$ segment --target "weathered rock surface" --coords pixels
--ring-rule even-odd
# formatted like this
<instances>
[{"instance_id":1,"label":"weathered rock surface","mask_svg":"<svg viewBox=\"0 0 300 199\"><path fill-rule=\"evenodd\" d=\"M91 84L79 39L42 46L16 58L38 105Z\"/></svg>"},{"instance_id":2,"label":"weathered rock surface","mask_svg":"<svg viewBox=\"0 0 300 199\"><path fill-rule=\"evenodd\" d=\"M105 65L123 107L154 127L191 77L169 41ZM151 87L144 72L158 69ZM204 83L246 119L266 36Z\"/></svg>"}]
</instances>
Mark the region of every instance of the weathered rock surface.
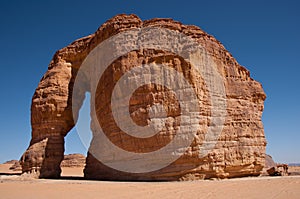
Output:
<instances>
[{"instance_id":1,"label":"weathered rock surface","mask_svg":"<svg viewBox=\"0 0 300 199\"><path fill-rule=\"evenodd\" d=\"M102 76L95 95L90 97L96 100L96 112L97 118L92 118L93 122L99 121L106 135L115 145L128 151L143 153L156 150L172 140L175 130L178 126L178 116L180 108L172 92L161 86L151 84L138 88L131 98L129 111L132 118L136 123L142 126L146 125L149 118L147 108L155 103L162 103L167 111L168 119L165 128L155 136L141 140L122 132L115 123L111 112L110 99L113 88L119 78L132 68L140 65L154 63L163 64L182 72L184 76L195 89L201 105L200 113L205 119L200 123L196 138L183 156L168 166L157 171L137 174L118 171L106 166L99 161L89 152L84 172L87 179L132 180L185 180L209 178L224 178L259 175L265 164L265 150L266 142L261 118L266 96L260 83L252 79L248 70L238 64L232 56L219 41L196 26L184 25L171 19L155 19L143 21L134 15L119 15L105 22L94 34L75 41L67 47L57 51L49 65L48 70L41 80L33 96L31 110L32 138L29 147L21 158L23 172L40 172L40 177L55 178L60 176L61 171L60 167L64 152L64 138L75 124L72 114L72 90L77 72L86 56L100 43L106 39L123 31L137 29L143 27L161 27L180 32L192 38L204 47L216 64L218 73L222 76L226 92L227 102L227 117L221 134L213 151L203 158L199 158L199 148L203 141L207 128L210 124L211 116L208 91L202 77L194 71L190 63L179 56L167 51L150 49L135 50L117 59L107 68ZM90 90L91 83L87 80L76 102L76 106L80 107L85 96L85 92ZM95 136L89 149L100 147L94 144Z\"/></svg>"},{"instance_id":2,"label":"weathered rock surface","mask_svg":"<svg viewBox=\"0 0 300 199\"><path fill-rule=\"evenodd\" d=\"M60 166L63 167L83 167L85 166L85 162L86 158L84 155L80 154L71 154L67 155L64 155L64 160L62 161Z\"/></svg>"}]
</instances>

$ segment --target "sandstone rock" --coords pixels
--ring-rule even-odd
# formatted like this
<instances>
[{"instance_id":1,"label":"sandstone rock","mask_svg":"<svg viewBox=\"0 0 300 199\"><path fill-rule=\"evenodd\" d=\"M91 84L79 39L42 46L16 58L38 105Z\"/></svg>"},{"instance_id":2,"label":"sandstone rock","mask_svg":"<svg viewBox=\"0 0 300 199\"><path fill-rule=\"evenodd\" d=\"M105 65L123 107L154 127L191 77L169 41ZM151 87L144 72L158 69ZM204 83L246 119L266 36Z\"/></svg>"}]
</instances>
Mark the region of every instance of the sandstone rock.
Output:
<instances>
[{"instance_id":1,"label":"sandstone rock","mask_svg":"<svg viewBox=\"0 0 300 199\"><path fill-rule=\"evenodd\" d=\"M266 154L265 159L265 168L268 169L274 167L276 167L276 164L273 159L271 155Z\"/></svg>"},{"instance_id":2,"label":"sandstone rock","mask_svg":"<svg viewBox=\"0 0 300 199\"><path fill-rule=\"evenodd\" d=\"M85 161L86 157L84 155L80 154L69 154L64 156L64 160L62 161L60 166L63 167L84 167L85 163Z\"/></svg>"},{"instance_id":3,"label":"sandstone rock","mask_svg":"<svg viewBox=\"0 0 300 199\"><path fill-rule=\"evenodd\" d=\"M60 165L60 167L83 167L85 166L85 162L86 158L84 155L80 154L67 154L69 155L64 155L64 158ZM20 161L16 160L9 160L2 164L8 164L13 165L8 169L15 171L22 171L22 167Z\"/></svg>"},{"instance_id":4,"label":"sandstone rock","mask_svg":"<svg viewBox=\"0 0 300 199\"><path fill-rule=\"evenodd\" d=\"M19 161L14 162L13 165L8 169L15 171L22 171L22 167Z\"/></svg>"},{"instance_id":5,"label":"sandstone rock","mask_svg":"<svg viewBox=\"0 0 300 199\"><path fill-rule=\"evenodd\" d=\"M278 172L277 167L272 167L268 169L267 170L268 175L273 176L280 176L281 175L279 171Z\"/></svg>"},{"instance_id":6,"label":"sandstone rock","mask_svg":"<svg viewBox=\"0 0 300 199\"><path fill-rule=\"evenodd\" d=\"M87 179L128 180L176 180L237 177L244 176L258 176L265 164L265 150L266 142L261 118L266 96L260 83L252 79L248 70L238 64L232 56L219 41L196 26L184 25L171 19L155 19L143 21L134 15L118 15L104 23L94 34L75 41L67 47L57 51L49 65L48 70L41 80L33 96L31 110L32 138L29 147L22 157L22 164L23 172L40 172L40 177L53 178L59 177L61 172L60 165L63 159L64 147L64 138L75 124L72 114L76 116L85 96L85 92L89 91L96 86L96 94L90 98L95 99L96 109L95 117L92 117L92 129L94 136L90 147L84 172ZM199 114L204 118L198 125L197 135L191 145L179 159L167 166L159 170L146 173L129 173L116 170L107 166L94 157L91 151L99 149L94 123L99 122L107 137L117 146L127 151L139 153L146 153L157 150L173 140L175 130L179 127L180 105L173 92L162 86L151 84L138 88L131 97L129 110L132 121L141 126L145 126L149 120L149 111L148 107L158 103L163 105L168 114L165 128L156 135L146 139L139 139L123 132L116 124L113 117L110 102L113 89L120 78L129 70L142 64L152 64L162 64L181 72L196 91L200 106ZM227 106L227 115L222 132L214 149L204 157L199 158L206 131L212 120L211 106L207 86L202 76L195 71L190 63L181 57L165 50L153 49L146 49L134 50L115 60L104 72L98 85L93 85L90 80L94 78L92 70L89 75L91 79L86 79L85 84L77 91L77 98L72 102L73 85L78 71L87 55L101 42L119 33L148 27L158 27L173 30L184 34L193 39L207 51L208 55L216 64L216 69L221 76L225 87ZM124 45L119 48L126 48L126 40ZM168 41L175 45L177 41ZM72 110L72 103L77 109ZM124 161L116 159L116 163Z\"/></svg>"},{"instance_id":7,"label":"sandstone rock","mask_svg":"<svg viewBox=\"0 0 300 199\"><path fill-rule=\"evenodd\" d=\"M266 176L270 175L270 171L272 174L273 170L272 168L274 168L274 173L275 171L275 170L277 167L277 166L273 159L271 155L265 154L265 164L263 169L261 173L262 176Z\"/></svg>"},{"instance_id":8,"label":"sandstone rock","mask_svg":"<svg viewBox=\"0 0 300 199\"><path fill-rule=\"evenodd\" d=\"M265 166L262 172L262 175L266 175L266 174L270 176L286 176L290 174L288 170L289 169L289 165L288 164L284 164L276 163L274 162L272 156L266 154L265 159Z\"/></svg>"},{"instance_id":9,"label":"sandstone rock","mask_svg":"<svg viewBox=\"0 0 300 199\"><path fill-rule=\"evenodd\" d=\"M3 163L4 164L14 164L20 161L16 160L9 160Z\"/></svg>"}]
</instances>

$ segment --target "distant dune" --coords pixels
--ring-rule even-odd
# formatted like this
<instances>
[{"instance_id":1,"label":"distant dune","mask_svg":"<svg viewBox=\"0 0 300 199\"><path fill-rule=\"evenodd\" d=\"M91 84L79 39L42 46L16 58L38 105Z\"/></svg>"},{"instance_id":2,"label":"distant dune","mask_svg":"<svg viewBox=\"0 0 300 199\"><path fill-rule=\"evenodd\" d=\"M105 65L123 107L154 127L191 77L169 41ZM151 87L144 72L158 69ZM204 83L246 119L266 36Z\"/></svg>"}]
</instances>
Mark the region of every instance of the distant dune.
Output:
<instances>
[{"instance_id":1,"label":"distant dune","mask_svg":"<svg viewBox=\"0 0 300 199\"><path fill-rule=\"evenodd\" d=\"M287 165L292 166L300 166L300 163L290 163Z\"/></svg>"}]
</instances>

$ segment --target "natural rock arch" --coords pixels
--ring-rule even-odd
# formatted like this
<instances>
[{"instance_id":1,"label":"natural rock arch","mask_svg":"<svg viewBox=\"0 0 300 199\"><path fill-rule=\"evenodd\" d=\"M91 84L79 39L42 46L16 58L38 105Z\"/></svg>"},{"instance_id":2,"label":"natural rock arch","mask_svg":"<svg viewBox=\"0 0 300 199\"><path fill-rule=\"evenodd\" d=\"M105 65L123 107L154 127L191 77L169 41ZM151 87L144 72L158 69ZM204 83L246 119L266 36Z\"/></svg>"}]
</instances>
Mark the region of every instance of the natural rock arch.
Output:
<instances>
[{"instance_id":1,"label":"natural rock arch","mask_svg":"<svg viewBox=\"0 0 300 199\"><path fill-rule=\"evenodd\" d=\"M155 19L143 21L134 15L117 15L105 23L93 34L75 41L66 47L56 52L45 74L41 80L32 98L31 113L32 137L28 148L21 159L23 173L37 172L40 178L59 178L61 173L60 164L64 156L64 138L75 125L72 114L78 115L78 111L90 86L88 80L78 96L76 103L78 110L72 113L72 91L77 72L86 56L100 43L113 35L128 30L144 27L162 27L177 31L193 38L203 46L217 64L217 68L224 80L227 99L227 117L222 132L215 149L203 158L198 158L199 149L196 148L201 145L205 129L199 129L199 133L186 154L165 168L149 173L135 174L117 171L104 165L89 153L86 162L85 177L91 179L128 180L178 180L219 177L231 177L259 175L264 165L266 142L261 117L266 96L262 88L261 84L252 79L248 70L238 64L235 60L219 41L196 26L184 25L171 19ZM158 50L145 49L140 51L133 51L115 61L110 68L104 75L104 82L114 81L112 77L118 75L118 71L112 69L124 66L128 68L141 64L154 62L167 63L172 67L178 67L184 72L196 89L202 90L204 96L201 100L206 104L201 114L206 114L208 118L205 125L209 125L208 98L203 87L203 82L197 74L193 74L188 63L172 53ZM126 143L130 138L120 136L120 138L112 138L115 143L122 141L120 146L128 150L136 150L135 146L141 146L146 151L155 149L155 145L134 140L134 146ZM137 94L144 93L159 93L171 97L165 89L160 87L151 86L137 90ZM138 112L136 117L132 115L136 123L143 124L148 117ZM110 93L113 85L107 84L104 91ZM104 122L111 120L106 113L101 116ZM177 103L169 98L165 106L169 106ZM138 105L151 102L141 98ZM176 110L170 112L170 116L176 117ZM161 102L162 98L153 98L151 103L156 100ZM105 101L101 106L105 107L109 102ZM166 142L173 136L168 135ZM137 110L133 108L132 112Z\"/></svg>"}]
</instances>

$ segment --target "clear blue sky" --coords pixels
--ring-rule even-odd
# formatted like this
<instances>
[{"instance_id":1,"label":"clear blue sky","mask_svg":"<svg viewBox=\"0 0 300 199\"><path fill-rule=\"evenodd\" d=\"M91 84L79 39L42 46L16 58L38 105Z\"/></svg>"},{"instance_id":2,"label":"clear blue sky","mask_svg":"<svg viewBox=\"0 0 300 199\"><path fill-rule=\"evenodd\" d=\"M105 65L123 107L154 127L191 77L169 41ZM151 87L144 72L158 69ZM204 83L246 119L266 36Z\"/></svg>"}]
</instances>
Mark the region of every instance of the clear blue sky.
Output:
<instances>
[{"instance_id":1,"label":"clear blue sky","mask_svg":"<svg viewBox=\"0 0 300 199\"><path fill-rule=\"evenodd\" d=\"M0 59L1 74L0 83L1 92L0 105L0 162L10 159L18 159L26 149L30 140L30 108L31 98L55 51L67 45L76 39L92 33L104 22L115 15L121 13L134 13L143 19L158 17L172 18L187 24L195 24L214 36L225 45L241 65L250 70L253 78L261 82L267 95L263 117L266 137L268 142L267 151L277 162L300 162L300 102L300 66L299 62L300 54L300 3L296 1L221 1L175 1L156 0L140 1L98 1L30 1L0 1ZM80 152L86 154L86 150L82 145L74 129L66 140L66 153Z\"/></svg>"}]
</instances>

